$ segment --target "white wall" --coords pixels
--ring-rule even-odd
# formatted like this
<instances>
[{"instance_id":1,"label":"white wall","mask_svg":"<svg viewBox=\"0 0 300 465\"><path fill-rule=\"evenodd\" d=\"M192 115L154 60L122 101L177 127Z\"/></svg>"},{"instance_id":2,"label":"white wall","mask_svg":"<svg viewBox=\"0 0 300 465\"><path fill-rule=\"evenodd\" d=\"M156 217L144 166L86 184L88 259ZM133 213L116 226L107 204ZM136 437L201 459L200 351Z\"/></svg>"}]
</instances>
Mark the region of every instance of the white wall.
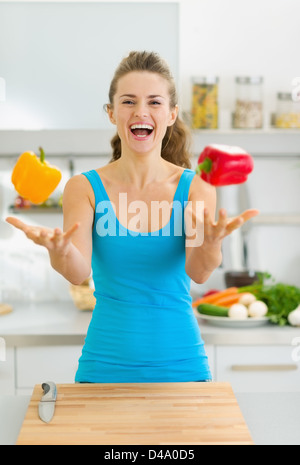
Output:
<instances>
[{"instance_id":1,"label":"white wall","mask_svg":"<svg viewBox=\"0 0 300 465\"><path fill-rule=\"evenodd\" d=\"M182 105L185 110L189 110L191 98L190 89L190 76L215 75L220 76L220 105L223 110L231 110L234 98L234 77L240 75L262 75L265 79L264 93L267 112L274 111L276 107L276 94L280 91L292 92L292 79L300 75L299 58L300 30L299 26L300 8L300 2L295 0L185 0L181 3L180 64L182 84L181 89Z\"/></svg>"},{"instance_id":2,"label":"white wall","mask_svg":"<svg viewBox=\"0 0 300 465\"><path fill-rule=\"evenodd\" d=\"M0 105L0 129L104 129L110 126L102 106L108 102L108 89L115 69L121 60L131 50L155 50L168 60L176 78L178 77L178 3L154 4L150 2L134 3L92 2L0 2L0 74L6 81L6 102Z\"/></svg>"}]
</instances>

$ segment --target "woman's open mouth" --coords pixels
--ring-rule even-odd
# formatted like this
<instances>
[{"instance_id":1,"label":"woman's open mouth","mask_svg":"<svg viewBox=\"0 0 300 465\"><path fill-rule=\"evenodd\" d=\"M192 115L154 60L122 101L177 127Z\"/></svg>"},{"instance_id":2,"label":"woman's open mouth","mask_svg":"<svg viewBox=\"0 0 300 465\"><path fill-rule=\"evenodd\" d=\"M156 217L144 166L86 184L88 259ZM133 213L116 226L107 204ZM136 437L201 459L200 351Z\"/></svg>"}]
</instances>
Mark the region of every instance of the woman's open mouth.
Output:
<instances>
[{"instance_id":1,"label":"woman's open mouth","mask_svg":"<svg viewBox=\"0 0 300 465\"><path fill-rule=\"evenodd\" d=\"M151 125L147 124L135 124L130 127L130 130L135 139L140 140L144 140L148 138L152 133L154 129L155 128Z\"/></svg>"}]
</instances>

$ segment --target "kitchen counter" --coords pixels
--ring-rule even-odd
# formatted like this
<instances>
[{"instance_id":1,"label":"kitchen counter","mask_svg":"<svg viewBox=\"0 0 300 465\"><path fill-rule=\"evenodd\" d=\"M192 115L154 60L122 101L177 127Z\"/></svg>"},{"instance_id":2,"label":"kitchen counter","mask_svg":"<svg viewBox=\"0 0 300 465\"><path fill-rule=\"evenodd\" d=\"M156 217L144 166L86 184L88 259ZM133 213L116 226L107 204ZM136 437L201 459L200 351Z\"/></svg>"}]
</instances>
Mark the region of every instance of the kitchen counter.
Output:
<instances>
[{"instance_id":1,"label":"kitchen counter","mask_svg":"<svg viewBox=\"0 0 300 465\"><path fill-rule=\"evenodd\" d=\"M56 345L83 344L91 318L92 312L79 311L72 302L46 302L44 303L19 303L14 305L14 309L11 314L0 316L0 337L4 338L7 346ZM280 327L270 324L254 328L243 329L214 327L198 319L204 344L221 345L292 345L292 341L300 337L300 328Z\"/></svg>"},{"instance_id":2,"label":"kitchen counter","mask_svg":"<svg viewBox=\"0 0 300 465\"><path fill-rule=\"evenodd\" d=\"M83 345L89 323L93 312L80 312L72 302L47 302L49 303L15 304L12 313L0 317L0 337L4 338L7 348L20 346L24 349L36 346L54 346ZM290 392L294 389L285 389L285 392L278 392L281 388L271 380L272 389L268 388L268 392L262 392L266 385L266 378L262 379L258 385L259 392L247 392L236 389L235 394L255 443L259 445L265 444L300 445L300 399L299 392ZM274 346L292 346L293 340L295 346L300 340L300 328L280 327L269 324L261 327L245 329L225 328L214 327L199 320L199 324L204 342L208 345L225 346L262 346ZM17 396L7 395L0 395L0 444L15 444L30 398L31 389ZM294 383L298 384L298 380L290 382L289 386L293 387ZM227 379L221 373L221 379ZM34 385L31 382L24 387ZM288 374L283 374L285 379ZM233 381L233 390L235 385Z\"/></svg>"},{"instance_id":3,"label":"kitchen counter","mask_svg":"<svg viewBox=\"0 0 300 465\"><path fill-rule=\"evenodd\" d=\"M300 445L300 398L298 393L237 393L236 397L255 444L258 445ZM0 396L0 445L15 445L30 401L30 396Z\"/></svg>"}]
</instances>

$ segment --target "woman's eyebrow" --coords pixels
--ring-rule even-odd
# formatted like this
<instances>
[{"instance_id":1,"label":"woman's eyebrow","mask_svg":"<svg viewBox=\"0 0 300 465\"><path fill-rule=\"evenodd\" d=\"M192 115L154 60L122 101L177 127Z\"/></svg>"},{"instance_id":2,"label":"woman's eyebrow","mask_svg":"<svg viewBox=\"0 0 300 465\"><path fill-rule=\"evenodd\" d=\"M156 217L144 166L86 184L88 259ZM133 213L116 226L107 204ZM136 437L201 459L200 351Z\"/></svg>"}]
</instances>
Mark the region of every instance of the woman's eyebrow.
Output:
<instances>
[{"instance_id":1,"label":"woman's eyebrow","mask_svg":"<svg viewBox=\"0 0 300 465\"><path fill-rule=\"evenodd\" d=\"M124 94L120 96L120 98L127 97L133 98L137 97L133 94Z\"/></svg>"},{"instance_id":2,"label":"woman's eyebrow","mask_svg":"<svg viewBox=\"0 0 300 465\"><path fill-rule=\"evenodd\" d=\"M150 95L147 97L152 99L155 98L160 98L164 99L164 97L160 95Z\"/></svg>"},{"instance_id":3,"label":"woman's eyebrow","mask_svg":"<svg viewBox=\"0 0 300 465\"><path fill-rule=\"evenodd\" d=\"M124 94L119 97L121 98L125 97L136 98L136 95L132 94ZM146 98L152 98L150 99L156 98L160 98L164 99L164 97L160 95L150 95Z\"/></svg>"}]
</instances>

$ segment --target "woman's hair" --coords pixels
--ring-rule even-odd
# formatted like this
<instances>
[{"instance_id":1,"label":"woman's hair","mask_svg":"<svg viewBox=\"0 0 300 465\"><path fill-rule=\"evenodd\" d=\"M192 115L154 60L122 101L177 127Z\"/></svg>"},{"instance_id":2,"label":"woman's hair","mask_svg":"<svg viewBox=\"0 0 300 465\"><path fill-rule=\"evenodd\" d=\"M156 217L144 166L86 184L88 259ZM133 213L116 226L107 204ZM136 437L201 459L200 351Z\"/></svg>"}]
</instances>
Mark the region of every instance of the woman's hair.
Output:
<instances>
[{"instance_id":1,"label":"woman's hair","mask_svg":"<svg viewBox=\"0 0 300 465\"><path fill-rule=\"evenodd\" d=\"M133 51L125 58L121 62L116 71L111 83L109 93L109 103L106 107L113 107L113 100L116 93L119 79L131 72L142 71L152 72L158 74L169 82L169 86L170 106L172 110L177 104L178 100L175 83L174 79L166 62L156 53L143 51L144 52ZM187 168L191 168L191 164L190 160L191 156L190 149L191 140L190 131L178 116L175 123L167 129L162 145L162 158L176 165ZM111 162L121 158L121 140L117 133L111 141L113 152Z\"/></svg>"}]
</instances>

